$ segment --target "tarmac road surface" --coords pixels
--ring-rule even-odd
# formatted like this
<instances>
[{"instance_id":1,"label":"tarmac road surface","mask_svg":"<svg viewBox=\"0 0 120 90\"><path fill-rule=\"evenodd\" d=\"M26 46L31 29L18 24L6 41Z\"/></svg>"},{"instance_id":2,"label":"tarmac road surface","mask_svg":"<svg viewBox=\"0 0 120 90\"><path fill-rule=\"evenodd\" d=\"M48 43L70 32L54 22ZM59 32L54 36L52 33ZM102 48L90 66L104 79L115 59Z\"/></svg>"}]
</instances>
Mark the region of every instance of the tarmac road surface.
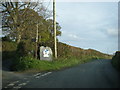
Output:
<instances>
[{"instance_id":1,"label":"tarmac road surface","mask_svg":"<svg viewBox=\"0 0 120 90\"><path fill-rule=\"evenodd\" d=\"M82 64L79 65L74 67L58 71L49 72L39 73L35 73L30 75L26 75L22 77L23 78L17 80L17 78L13 83L13 81L3 86L3 88L36 88L120 88L120 72L119 72L115 69L113 67L111 63L111 60L95 60L93 61L88 63Z\"/></svg>"}]
</instances>

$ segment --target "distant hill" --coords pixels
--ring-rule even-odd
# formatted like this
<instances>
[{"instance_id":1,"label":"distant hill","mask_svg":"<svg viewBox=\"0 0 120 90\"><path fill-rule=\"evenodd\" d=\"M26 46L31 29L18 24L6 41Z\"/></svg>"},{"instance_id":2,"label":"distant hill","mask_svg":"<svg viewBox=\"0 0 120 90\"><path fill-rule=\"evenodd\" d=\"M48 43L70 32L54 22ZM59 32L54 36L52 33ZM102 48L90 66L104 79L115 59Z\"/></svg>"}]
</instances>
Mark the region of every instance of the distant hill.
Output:
<instances>
[{"instance_id":1,"label":"distant hill","mask_svg":"<svg viewBox=\"0 0 120 90\"><path fill-rule=\"evenodd\" d=\"M112 57L112 55L109 55L105 54L93 49L86 49L88 50L80 48L68 45L64 43L59 42L58 45L58 57L62 57L66 58L71 57L81 58L85 56L90 56L102 58L109 59L113 58Z\"/></svg>"}]
</instances>

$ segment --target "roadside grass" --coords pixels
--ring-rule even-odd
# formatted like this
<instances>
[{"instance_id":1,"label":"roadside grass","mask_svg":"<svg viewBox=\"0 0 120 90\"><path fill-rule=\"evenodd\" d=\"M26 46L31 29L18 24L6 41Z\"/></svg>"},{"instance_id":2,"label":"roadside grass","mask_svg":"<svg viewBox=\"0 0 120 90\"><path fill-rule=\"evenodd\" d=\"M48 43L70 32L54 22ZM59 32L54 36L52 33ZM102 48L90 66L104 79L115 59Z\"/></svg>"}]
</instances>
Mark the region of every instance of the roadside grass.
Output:
<instances>
[{"instance_id":1,"label":"roadside grass","mask_svg":"<svg viewBox=\"0 0 120 90\"><path fill-rule=\"evenodd\" d=\"M90 56L84 56L86 57L78 58L73 57L71 58L66 58L62 59L64 58L59 59L55 59L52 61L47 61L39 60L29 57L21 57L20 59L16 60L14 60L14 65L13 63L12 69L16 71L26 71L30 70L35 71L40 71L40 72L44 71L48 71L59 70L70 67L75 66L79 64L82 64L96 59L100 59L98 57Z\"/></svg>"}]
</instances>

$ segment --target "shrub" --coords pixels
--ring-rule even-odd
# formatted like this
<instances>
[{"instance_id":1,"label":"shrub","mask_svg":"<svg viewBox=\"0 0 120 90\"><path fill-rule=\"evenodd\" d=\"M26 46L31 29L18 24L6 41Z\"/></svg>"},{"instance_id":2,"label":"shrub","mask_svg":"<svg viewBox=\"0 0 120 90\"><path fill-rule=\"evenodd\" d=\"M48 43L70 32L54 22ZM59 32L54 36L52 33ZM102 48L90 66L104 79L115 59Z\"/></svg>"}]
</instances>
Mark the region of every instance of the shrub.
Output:
<instances>
[{"instance_id":1,"label":"shrub","mask_svg":"<svg viewBox=\"0 0 120 90\"><path fill-rule=\"evenodd\" d=\"M51 62L47 61L42 61L35 59L31 57L27 57L29 56L25 57L21 57L15 61L14 62L13 67L12 65L12 70L21 71L29 70L32 69L36 70L43 71L49 70L51 66Z\"/></svg>"},{"instance_id":2,"label":"shrub","mask_svg":"<svg viewBox=\"0 0 120 90\"><path fill-rule=\"evenodd\" d=\"M28 56L32 56L33 58L34 55L35 47L34 43L26 41L22 41L18 44L17 49L17 53L19 57Z\"/></svg>"},{"instance_id":3,"label":"shrub","mask_svg":"<svg viewBox=\"0 0 120 90\"><path fill-rule=\"evenodd\" d=\"M12 42L12 41L9 36L4 36L6 37L2 37L2 41L5 41Z\"/></svg>"},{"instance_id":4,"label":"shrub","mask_svg":"<svg viewBox=\"0 0 120 90\"><path fill-rule=\"evenodd\" d=\"M17 44L15 42L11 42L3 41L2 44L2 56L3 60L14 58L16 55Z\"/></svg>"},{"instance_id":5,"label":"shrub","mask_svg":"<svg viewBox=\"0 0 120 90\"><path fill-rule=\"evenodd\" d=\"M112 59L112 63L114 67L120 71L120 51L117 51L113 57Z\"/></svg>"}]
</instances>

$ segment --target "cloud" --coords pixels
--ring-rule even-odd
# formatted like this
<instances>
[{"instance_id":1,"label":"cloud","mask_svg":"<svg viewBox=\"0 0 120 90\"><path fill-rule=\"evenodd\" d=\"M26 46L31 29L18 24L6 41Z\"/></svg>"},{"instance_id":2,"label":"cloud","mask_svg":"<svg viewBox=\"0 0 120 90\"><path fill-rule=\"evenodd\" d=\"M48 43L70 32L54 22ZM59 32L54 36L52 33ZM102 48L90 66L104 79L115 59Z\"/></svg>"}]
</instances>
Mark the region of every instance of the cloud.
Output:
<instances>
[{"instance_id":1,"label":"cloud","mask_svg":"<svg viewBox=\"0 0 120 90\"><path fill-rule=\"evenodd\" d=\"M71 34L67 34L68 37L74 39L80 39L77 35Z\"/></svg>"},{"instance_id":2,"label":"cloud","mask_svg":"<svg viewBox=\"0 0 120 90\"><path fill-rule=\"evenodd\" d=\"M62 37L59 37L59 39L63 41L68 41L66 42L71 41L75 41L73 42L84 40L86 38L79 37L76 33L63 31L62 33Z\"/></svg>"},{"instance_id":3,"label":"cloud","mask_svg":"<svg viewBox=\"0 0 120 90\"><path fill-rule=\"evenodd\" d=\"M106 31L109 36L118 36L118 30L116 29L107 29Z\"/></svg>"}]
</instances>

